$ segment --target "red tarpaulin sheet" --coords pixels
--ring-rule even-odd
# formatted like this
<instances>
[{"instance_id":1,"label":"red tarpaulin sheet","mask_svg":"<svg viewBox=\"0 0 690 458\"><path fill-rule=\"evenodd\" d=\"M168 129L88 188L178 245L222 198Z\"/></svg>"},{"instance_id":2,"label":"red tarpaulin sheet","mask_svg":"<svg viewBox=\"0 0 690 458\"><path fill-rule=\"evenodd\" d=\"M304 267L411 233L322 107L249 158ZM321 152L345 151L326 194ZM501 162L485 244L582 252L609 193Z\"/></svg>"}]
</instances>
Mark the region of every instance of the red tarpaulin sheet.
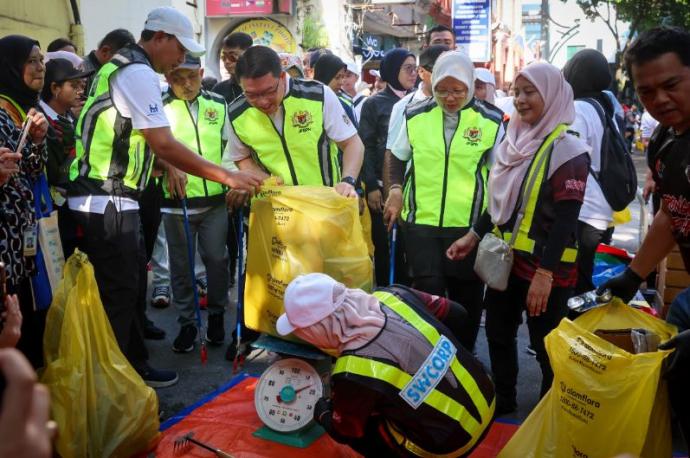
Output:
<instances>
[{"instance_id":1,"label":"red tarpaulin sheet","mask_svg":"<svg viewBox=\"0 0 690 458\"><path fill-rule=\"evenodd\" d=\"M209 443L239 458L276 457L284 458L299 457L356 458L360 456L348 447L337 443L324 434L308 448L299 449L253 437L252 433L262 426L254 407L254 390L258 379L243 375L237 377L227 385L200 402L162 424L161 440L153 451L156 458L189 457L207 458L213 455L208 451L195 446L190 446L182 453L174 451L173 444L175 439L191 431L196 439ZM471 455L472 458L495 457L517 429L518 425L495 422L487 435ZM149 452L140 456L141 458L153 456Z\"/></svg>"}]
</instances>

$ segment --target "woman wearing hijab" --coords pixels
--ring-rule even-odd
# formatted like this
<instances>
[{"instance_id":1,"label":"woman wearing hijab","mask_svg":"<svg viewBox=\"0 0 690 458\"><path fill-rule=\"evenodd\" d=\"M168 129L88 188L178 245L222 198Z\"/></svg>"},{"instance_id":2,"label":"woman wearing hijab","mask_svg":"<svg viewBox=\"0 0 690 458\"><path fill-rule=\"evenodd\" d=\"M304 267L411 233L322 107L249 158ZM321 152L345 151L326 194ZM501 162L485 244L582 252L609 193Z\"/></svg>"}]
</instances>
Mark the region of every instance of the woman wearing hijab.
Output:
<instances>
[{"instance_id":1,"label":"woman wearing hijab","mask_svg":"<svg viewBox=\"0 0 690 458\"><path fill-rule=\"evenodd\" d=\"M496 94L496 84L495 77L491 71L485 68L475 68L476 75L475 86L475 96L477 99L485 101L495 106Z\"/></svg>"},{"instance_id":2,"label":"woman wearing hijab","mask_svg":"<svg viewBox=\"0 0 690 458\"><path fill-rule=\"evenodd\" d=\"M43 84L45 68L38 42L27 37L16 35L0 38L0 143L3 163L10 152L19 152L6 160L16 165L15 171L5 184L0 186L0 209L2 213L0 220L0 259L5 263L7 271L7 289L9 293L18 295L24 316L21 339L18 346L35 366L39 366L42 359L42 314L34 311L30 278L35 272L35 247L37 240L36 219L34 209L33 183L43 171L47 157L45 141L48 125L45 117L34 108L38 103L38 96ZM23 124L30 122L26 144L19 150Z\"/></svg>"},{"instance_id":3,"label":"woman wearing hijab","mask_svg":"<svg viewBox=\"0 0 690 458\"><path fill-rule=\"evenodd\" d=\"M516 386L518 370L516 342L517 329L521 322L523 309L527 309L527 321L532 349L536 351L542 374L541 395L545 393L552 383L553 375L544 346L544 338L567 314L567 300L572 294L577 275L575 262L577 254L575 228L584 195L589 165L589 146L566 127L576 119L572 89L557 68L547 63L534 63L524 68L517 76L515 82L515 113L509 121L505 138L497 147L489 179L489 208L470 232L452 245L447 252L449 259L461 259L472 251L482 237L496 226L505 241L510 241L518 214L522 215L513 245L514 261L506 291L488 289L485 297L487 338L497 394L497 414L504 414L516 410ZM531 192L527 193L527 181L534 182Z\"/></svg>"},{"instance_id":4,"label":"woman wearing hijab","mask_svg":"<svg viewBox=\"0 0 690 458\"><path fill-rule=\"evenodd\" d=\"M382 172L387 140L389 121L393 105L403 97L414 87L417 77L417 66L414 54L404 48L397 48L387 52L381 62L380 69L380 77L387 83L386 88L369 97L363 104L359 122L358 132L365 146L364 161L362 171L362 178L367 196L367 204L371 214L372 226L372 239L375 249L374 255L376 284L381 287L389 284L389 251L388 238L382 215L384 201ZM405 243L398 239L395 261L395 282L404 284L408 282L402 249Z\"/></svg>"},{"instance_id":5,"label":"woman wearing hijab","mask_svg":"<svg viewBox=\"0 0 690 458\"><path fill-rule=\"evenodd\" d=\"M464 456L471 451L491 424L494 408L493 386L481 363L459 344L454 333L464 318L464 311L460 305L442 298L397 285L368 294L361 290L349 289L325 274L315 273L297 277L287 286L284 298L285 312L277 321L277 330L283 336L291 333L337 358L332 372L330 398L322 398L315 406L314 417L334 439L349 446L366 457L415 456Z\"/></svg>"},{"instance_id":6,"label":"woman wearing hijab","mask_svg":"<svg viewBox=\"0 0 690 458\"><path fill-rule=\"evenodd\" d=\"M344 99L341 93L341 89L343 81L346 75L347 66L339 57L332 54L323 54L316 62L314 69L314 79L330 87L337 95L346 114L353 125L357 126L357 122L355 116L351 99Z\"/></svg>"},{"instance_id":7,"label":"woman wearing hijab","mask_svg":"<svg viewBox=\"0 0 690 458\"><path fill-rule=\"evenodd\" d=\"M609 98L603 91L609 88L612 78L608 62L603 54L593 49L586 49L578 52L568 61L563 69L563 75L572 87L575 100L576 119L571 127L591 148L590 158L592 171L596 173L601 170L601 149L603 142L605 127L599 114L600 112L606 117L614 119L614 108ZM585 195L577 225L578 251L578 277L575 293L580 294L594 289L592 278L595 252L599 244L608 242L612 233L611 225L613 218L613 211L594 176L590 172L588 176Z\"/></svg>"},{"instance_id":8,"label":"woman wearing hijab","mask_svg":"<svg viewBox=\"0 0 690 458\"><path fill-rule=\"evenodd\" d=\"M444 253L454 241L467 233L486 207L486 188L493 148L503 136L502 113L495 107L473 97L475 78L474 66L466 54L459 51L442 53L435 62L431 79L433 97L412 103L406 107L404 121L398 137L391 146L390 173L385 179L389 184L385 218L390 227L401 216L406 240L406 254L414 288L433 294L447 297L462 304L468 312L469 318L460 341L469 351L473 350L481 319L484 286L473 270L475 251L467 259L457 262L448 260Z\"/></svg>"}]
</instances>

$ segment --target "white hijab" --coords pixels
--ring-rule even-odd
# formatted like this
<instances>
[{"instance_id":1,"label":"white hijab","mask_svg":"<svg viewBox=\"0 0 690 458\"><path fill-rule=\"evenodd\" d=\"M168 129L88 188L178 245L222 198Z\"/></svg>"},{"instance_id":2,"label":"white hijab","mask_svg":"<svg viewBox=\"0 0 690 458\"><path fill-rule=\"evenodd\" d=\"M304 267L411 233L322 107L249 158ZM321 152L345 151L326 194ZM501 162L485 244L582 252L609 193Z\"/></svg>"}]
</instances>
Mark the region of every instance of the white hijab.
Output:
<instances>
[{"instance_id":1,"label":"white hijab","mask_svg":"<svg viewBox=\"0 0 690 458\"><path fill-rule=\"evenodd\" d=\"M440 99L436 96L436 87L439 82L449 77L465 84L469 90L466 98L460 109L464 108L472 99L474 92L475 71L473 63L467 55L460 51L448 51L441 54L436 61L433 68L431 84L433 93L437 103L440 107L444 106Z\"/></svg>"}]
</instances>

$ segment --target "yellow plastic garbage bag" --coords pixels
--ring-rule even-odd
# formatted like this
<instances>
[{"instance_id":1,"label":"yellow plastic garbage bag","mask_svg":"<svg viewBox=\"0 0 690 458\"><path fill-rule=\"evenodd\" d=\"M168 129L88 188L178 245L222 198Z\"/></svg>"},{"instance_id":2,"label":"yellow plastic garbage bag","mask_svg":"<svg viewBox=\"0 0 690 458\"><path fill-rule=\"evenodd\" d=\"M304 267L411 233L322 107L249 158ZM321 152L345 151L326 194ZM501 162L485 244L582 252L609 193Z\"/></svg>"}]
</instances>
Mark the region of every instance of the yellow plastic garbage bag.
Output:
<instances>
[{"instance_id":1,"label":"yellow plastic garbage bag","mask_svg":"<svg viewBox=\"0 0 690 458\"><path fill-rule=\"evenodd\" d=\"M670 352L664 351L632 354L593 334L594 330L642 328L655 332L663 342L677 333L675 327L616 300L606 306L589 311L574 321L565 319L544 339L554 374L554 381L552 387L500 453L498 457L511 458L612 457L626 452L636 456L662 458L672 456L669 403L666 385L661 377L663 360Z\"/></svg>"},{"instance_id":2,"label":"yellow plastic garbage bag","mask_svg":"<svg viewBox=\"0 0 690 458\"><path fill-rule=\"evenodd\" d=\"M60 425L56 446L58 454L64 458L101 457L128 457L154 446L159 434L158 401L155 391L147 386L120 351L99 296L93 268L85 254L77 251L66 262L63 279L56 291L47 316L44 343L46 366L40 381L48 386L51 394L51 417Z\"/></svg>"},{"instance_id":3,"label":"yellow plastic garbage bag","mask_svg":"<svg viewBox=\"0 0 690 458\"><path fill-rule=\"evenodd\" d=\"M283 312L283 298L284 290L292 279L301 274L323 272L352 288L360 288L370 292L372 285L372 264L364 238L356 199L341 197L331 187L319 186L265 186L252 202L249 220L249 233L244 302L244 316L246 325L252 329L276 336L275 322Z\"/></svg>"}]
</instances>

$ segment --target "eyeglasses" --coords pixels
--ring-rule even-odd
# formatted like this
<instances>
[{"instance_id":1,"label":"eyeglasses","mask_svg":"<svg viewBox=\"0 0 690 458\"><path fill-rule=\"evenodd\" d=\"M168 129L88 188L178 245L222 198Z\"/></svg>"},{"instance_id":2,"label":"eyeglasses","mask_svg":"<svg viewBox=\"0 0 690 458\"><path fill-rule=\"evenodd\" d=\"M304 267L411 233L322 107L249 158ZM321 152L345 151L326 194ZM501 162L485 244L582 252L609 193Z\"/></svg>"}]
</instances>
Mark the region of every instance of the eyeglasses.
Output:
<instances>
[{"instance_id":1,"label":"eyeglasses","mask_svg":"<svg viewBox=\"0 0 690 458\"><path fill-rule=\"evenodd\" d=\"M442 90L437 90L433 92L437 96L441 98L446 98L450 96L453 96L453 98L458 99L463 99L467 96L468 92L467 90L454 90L450 91Z\"/></svg>"},{"instance_id":2,"label":"eyeglasses","mask_svg":"<svg viewBox=\"0 0 690 458\"><path fill-rule=\"evenodd\" d=\"M417 71L417 66L414 64L406 64L401 67L401 70L406 73L411 74L416 73Z\"/></svg>"},{"instance_id":3,"label":"eyeglasses","mask_svg":"<svg viewBox=\"0 0 690 458\"><path fill-rule=\"evenodd\" d=\"M252 101L257 101L263 98L273 97L277 93L280 83L280 78L278 80L273 88L258 94L246 92L244 94L247 100Z\"/></svg>"},{"instance_id":4,"label":"eyeglasses","mask_svg":"<svg viewBox=\"0 0 690 458\"><path fill-rule=\"evenodd\" d=\"M224 61L234 62L238 61L238 60L240 56L236 54L230 53L222 53L221 55L221 59Z\"/></svg>"}]
</instances>

